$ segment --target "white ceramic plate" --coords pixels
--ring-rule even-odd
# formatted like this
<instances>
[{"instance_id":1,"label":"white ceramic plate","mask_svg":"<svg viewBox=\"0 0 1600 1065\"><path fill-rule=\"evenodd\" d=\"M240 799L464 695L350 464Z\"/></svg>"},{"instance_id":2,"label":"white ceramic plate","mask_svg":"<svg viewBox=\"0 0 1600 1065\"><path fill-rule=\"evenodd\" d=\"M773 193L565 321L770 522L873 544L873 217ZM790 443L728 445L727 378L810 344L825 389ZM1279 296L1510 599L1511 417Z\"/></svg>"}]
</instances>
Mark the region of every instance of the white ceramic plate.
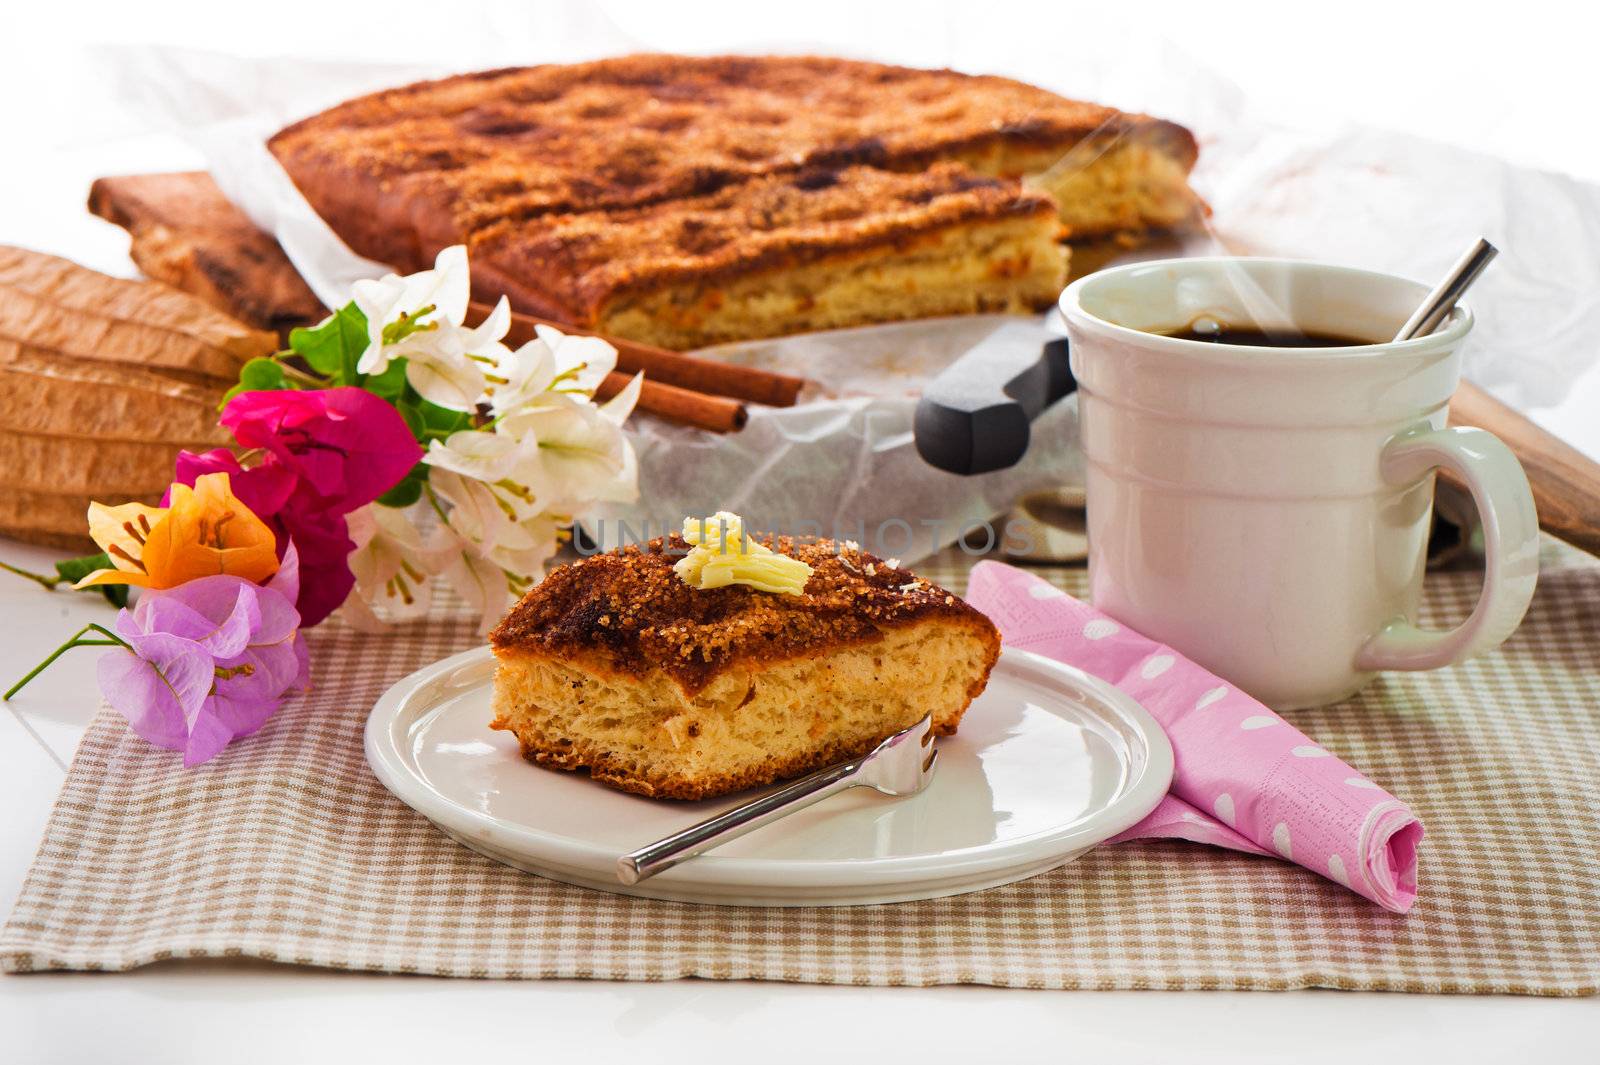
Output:
<instances>
[{"instance_id":1,"label":"white ceramic plate","mask_svg":"<svg viewBox=\"0 0 1600 1065\"><path fill-rule=\"evenodd\" d=\"M1167 792L1173 769L1172 749L1158 724L1132 699L1103 681L1035 654L1005 649L985 692L966 713L958 736L942 740L937 776L920 795L897 800L864 788L854 788L636 885L624 886L614 876L617 856L751 798L751 792L698 803L644 799L595 783L584 775L536 767L521 758L514 737L488 728L493 659L486 647L445 659L400 681L379 700L367 721L365 753L375 773L390 790L462 844L506 864L561 881L613 892L682 901L785 906L870 904L947 896L1013 882L1057 867L1141 820Z\"/></svg>"}]
</instances>

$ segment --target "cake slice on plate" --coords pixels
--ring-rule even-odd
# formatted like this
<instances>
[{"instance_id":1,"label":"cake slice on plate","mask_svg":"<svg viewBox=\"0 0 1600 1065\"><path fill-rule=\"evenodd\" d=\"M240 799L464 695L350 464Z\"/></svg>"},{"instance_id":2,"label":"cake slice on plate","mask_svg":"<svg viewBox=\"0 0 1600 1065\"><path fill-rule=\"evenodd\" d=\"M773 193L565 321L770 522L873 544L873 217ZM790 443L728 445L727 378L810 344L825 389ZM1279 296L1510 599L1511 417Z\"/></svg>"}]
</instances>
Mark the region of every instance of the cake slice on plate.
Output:
<instances>
[{"instance_id":1,"label":"cake slice on plate","mask_svg":"<svg viewBox=\"0 0 1600 1065\"><path fill-rule=\"evenodd\" d=\"M736 517L707 518L708 536L675 536L590 557L554 571L516 606L490 636L497 659L493 727L514 732L527 759L557 769L587 769L595 780L646 796L701 799L774 782L861 754L931 713L937 735L952 735L971 701L982 692L999 652L999 634L988 619L952 594L848 543L745 537Z\"/></svg>"}]
</instances>

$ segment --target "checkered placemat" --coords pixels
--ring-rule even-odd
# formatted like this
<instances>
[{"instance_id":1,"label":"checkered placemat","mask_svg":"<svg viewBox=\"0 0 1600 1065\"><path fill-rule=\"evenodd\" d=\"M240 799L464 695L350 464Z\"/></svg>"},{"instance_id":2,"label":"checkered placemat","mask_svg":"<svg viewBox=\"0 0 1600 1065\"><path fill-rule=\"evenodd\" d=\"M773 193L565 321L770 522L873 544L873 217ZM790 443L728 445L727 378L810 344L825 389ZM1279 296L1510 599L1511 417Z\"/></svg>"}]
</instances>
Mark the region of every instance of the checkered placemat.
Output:
<instances>
[{"instance_id":1,"label":"checkered placemat","mask_svg":"<svg viewBox=\"0 0 1600 1065\"><path fill-rule=\"evenodd\" d=\"M1286 863L1179 842L1139 842L1099 848L1075 863L1015 885L948 899L877 907L793 909L725 908L640 900L562 885L500 866L453 843L384 790L364 765L361 733L369 706L400 676L477 640L461 612L376 638L331 622L312 633L317 690L283 708L261 733L194 771L133 736L118 717L103 711L84 738L0 946L5 970L125 969L167 958L242 956L336 968L481 977L663 980L688 976L860 984L978 983L1019 987L1288 989L1300 987L1574 995L1600 988L1600 561L1551 544L1532 613L1509 645L1470 664L1432 673L1387 675L1351 702L1294 715L1295 724L1411 804L1429 830L1421 852L1419 903L1407 917L1390 914L1322 878ZM1441 625L1464 614L1478 590L1475 573L1430 574L1425 619ZM921 571L952 588L964 587L964 558L946 554ZM1082 571L1044 570L1064 587L1082 593Z\"/></svg>"}]
</instances>

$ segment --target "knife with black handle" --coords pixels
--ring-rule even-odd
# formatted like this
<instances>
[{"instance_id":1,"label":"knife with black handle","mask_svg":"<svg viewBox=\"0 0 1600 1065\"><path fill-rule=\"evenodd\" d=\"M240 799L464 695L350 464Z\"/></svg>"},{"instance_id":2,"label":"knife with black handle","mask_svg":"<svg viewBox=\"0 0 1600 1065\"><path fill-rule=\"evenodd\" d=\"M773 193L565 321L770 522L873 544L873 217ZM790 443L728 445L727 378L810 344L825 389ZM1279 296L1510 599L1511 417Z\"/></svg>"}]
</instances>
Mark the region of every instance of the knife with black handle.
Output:
<instances>
[{"instance_id":1,"label":"knife with black handle","mask_svg":"<svg viewBox=\"0 0 1600 1065\"><path fill-rule=\"evenodd\" d=\"M956 474L973 475L1008 468L1021 460L1029 445L1031 422L1048 407L1077 389L1069 363L1066 337L1041 341L1042 331L1036 322L1005 323L941 372L925 387L914 416L914 439L919 455L933 467Z\"/></svg>"}]
</instances>

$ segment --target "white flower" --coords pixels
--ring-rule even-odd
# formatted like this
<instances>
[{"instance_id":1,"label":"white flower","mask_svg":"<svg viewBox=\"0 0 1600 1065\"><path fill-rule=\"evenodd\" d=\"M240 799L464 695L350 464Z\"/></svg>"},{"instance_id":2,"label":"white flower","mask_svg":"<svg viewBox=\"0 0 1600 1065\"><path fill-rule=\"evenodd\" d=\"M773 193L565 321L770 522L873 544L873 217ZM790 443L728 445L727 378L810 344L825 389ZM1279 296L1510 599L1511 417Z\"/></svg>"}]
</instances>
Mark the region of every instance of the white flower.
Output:
<instances>
[{"instance_id":1,"label":"white flower","mask_svg":"<svg viewBox=\"0 0 1600 1065\"><path fill-rule=\"evenodd\" d=\"M533 391L531 386L560 379L552 371L555 358L548 350L530 350L532 343L521 351L523 372L512 385L523 396L497 418L492 431L460 431L443 441L433 441L424 462L438 470L446 470L487 487L473 488L447 479L444 491L462 499L475 539L492 544L498 541L501 522L488 513L490 503L503 512L507 521L519 521L531 508L568 515L595 501L629 501L637 497L637 461L621 426L635 406L643 381L639 374L616 396L598 407L582 394L545 390Z\"/></svg>"},{"instance_id":2,"label":"white flower","mask_svg":"<svg viewBox=\"0 0 1600 1065\"><path fill-rule=\"evenodd\" d=\"M346 617L358 628L370 631L382 628L386 623L405 621L424 615L431 604L432 588L421 534L405 511L373 503L348 514L349 533L356 546L348 561L357 583L343 606Z\"/></svg>"},{"instance_id":3,"label":"white flower","mask_svg":"<svg viewBox=\"0 0 1600 1065\"><path fill-rule=\"evenodd\" d=\"M628 475L630 446L614 417L630 409L640 383L637 379L611 402L618 406L601 408L580 397L549 393L537 404L530 404L499 422L497 431L523 438L536 438L541 462L541 501L545 507L571 513L579 509L583 502L616 495L615 482Z\"/></svg>"},{"instance_id":4,"label":"white flower","mask_svg":"<svg viewBox=\"0 0 1600 1065\"><path fill-rule=\"evenodd\" d=\"M587 396L591 396L609 373L615 368L617 352L614 346L599 337L565 334L550 326L540 324L535 327L537 338L546 344L553 354L558 387L564 390L575 390Z\"/></svg>"},{"instance_id":5,"label":"white flower","mask_svg":"<svg viewBox=\"0 0 1600 1065\"><path fill-rule=\"evenodd\" d=\"M485 552L486 558L502 568L512 580L513 585L522 584L524 590L543 574L544 566L557 551L561 540L561 527L552 515L538 514L520 523L515 538L506 538L492 550Z\"/></svg>"},{"instance_id":6,"label":"white flower","mask_svg":"<svg viewBox=\"0 0 1600 1065\"><path fill-rule=\"evenodd\" d=\"M489 402L496 417L511 414L530 404L539 404L553 394L590 397L616 365L616 348L597 337L564 334L550 326L536 325L536 338L513 352L507 352L497 364L495 373L506 381L490 390Z\"/></svg>"},{"instance_id":7,"label":"white flower","mask_svg":"<svg viewBox=\"0 0 1600 1065\"><path fill-rule=\"evenodd\" d=\"M381 373L393 358L407 353L399 350L411 341L446 324L459 325L464 319L470 297L470 281L466 248L458 244L444 249L438 254L434 268L403 277L392 273L376 280L363 279L355 282L352 289L353 299L368 321L369 345L358 364L358 372L365 374ZM386 342L385 333L403 319L416 320L424 307L432 310L420 318L435 327L415 332L397 342Z\"/></svg>"},{"instance_id":8,"label":"white flower","mask_svg":"<svg viewBox=\"0 0 1600 1065\"><path fill-rule=\"evenodd\" d=\"M503 297L483 323L472 329L463 325L471 293L466 248L458 245L440 251L434 268L404 277L392 274L376 280L360 280L353 287L353 299L368 321L369 342L356 367L363 374L381 374L395 358L407 358L407 380L424 399L451 410L472 411L483 397L490 382L484 368L495 366L509 354L501 342L510 327L509 304Z\"/></svg>"},{"instance_id":9,"label":"white flower","mask_svg":"<svg viewBox=\"0 0 1600 1065\"><path fill-rule=\"evenodd\" d=\"M619 428L633 412L640 396L645 375L641 372L634 376L620 392L599 406L599 411L604 418Z\"/></svg>"},{"instance_id":10,"label":"white flower","mask_svg":"<svg viewBox=\"0 0 1600 1065\"><path fill-rule=\"evenodd\" d=\"M622 426L638 401L644 377L637 374L618 395L599 405L591 398L616 365L617 350L606 341L537 325L535 338L513 352L503 343L512 322L509 304L503 297L483 323L472 329L464 325L471 289L466 248L458 246L441 250L431 271L357 282L352 296L368 322L368 343L356 367L361 374L381 374L397 359L405 359L407 382L427 401L450 410L477 413L487 406L492 422L431 441L424 459L430 472L422 491L442 522L425 538L406 512L373 504L349 515L350 532L357 546L349 561L357 581L344 613L359 627L376 627L426 612L435 579L445 579L479 611L486 629L541 576L579 510L598 501L629 501L637 497L637 458Z\"/></svg>"},{"instance_id":11,"label":"white flower","mask_svg":"<svg viewBox=\"0 0 1600 1065\"><path fill-rule=\"evenodd\" d=\"M488 401L492 414L498 418L515 412L530 404L542 400L555 378L557 373L554 353L542 339L535 339L506 354L496 365L495 373L504 383L496 382L490 390Z\"/></svg>"},{"instance_id":12,"label":"white flower","mask_svg":"<svg viewBox=\"0 0 1600 1065\"><path fill-rule=\"evenodd\" d=\"M496 364L510 352L501 342L510 329L512 314L507 298L502 296L482 323L470 329L463 328L458 335L466 353L488 364Z\"/></svg>"},{"instance_id":13,"label":"white flower","mask_svg":"<svg viewBox=\"0 0 1600 1065\"><path fill-rule=\"evenodd\" d=\"M631 442L624 436L623 443L623 456L621 468L608 482L592 486L591 491L591 499L595 502L631 503L637 500L639 493L637 481L638 477L637 457ZM574 511L581 508L573 507Z\"/></svg>"},{"instance_id":14,"label":"white flower","mask_svg":"<svg viewBox=\"0 0 1600 1065\"><path fill-rule=\"evenodd\" d=\"M451 340L445 337L445 343L437 347L409 352L406 373L407 380L424 399L446 409L461 411L473 411L484 394L487 383L483 370L462 352L451 349Z\"/></svg>"},{"instance_id":15,"label":"white flower","mask_svg":"<svg viewBox=\"0 0 1600 1065\"><path fill-rule=\"evenodd\" d=\"M507 499L505 493L482 481L442 469L431 472L428 489L440 500L449 505L446 519L451 528L486 551L493 549L505 541L514 539L519 523L534 515L531 506L522 506L520 500Z\"/></svg>"},{"instance_id":16,"label":"white flower","mask_svg":"<svg viewBox=\"0 0 1600 1065\"><path fill-rule=\"evenodd\" d=\"M441 527L432 544L435 554L443 562L439 572L480 616L480 629L486 631L509 609L517 594L503 569L483 556L473 545L453 535L448 526Z\"/></svg>"},{"instance_id":17,"label":"white flower","mask_svg":"<svg viewBox=\"0 0 1600 1065\"><path fill-rule=\"evenodd\" d=\"M543 402L553 394L590 396L615 365L616 351L610 344L597 338L565 335L547 326L538 325L536 337L513 352L507 351L497 363L495 373L500 378L491 389L488 399L492 412L501 417Z\"/></svg>"},{"instance_id":18,"label":"white flower","mask_svg":"<svg viewBox=\"0 0 1600 1065\"><path fill-rule=\"evenodd\" d=\"M514 554L502 549L489 554L449 524L441 525L430 540L429 554L438 575L449 582L480 616L480 630L486 632L532 584L556 548L555 525L548 522L549 534L548 541L537 541L536 530L525 530L531 545Z\"/></svg>"},{"instance_id":19,"label":"white flower","mask_svg":"<svg viewBox=\"0 0 1600 1065\"><path fill-rule=\"evenodd\" d=\"M538 439L530 435L517 436L501 431L464 430L452 434L444 441L432 441L424 462L431 467L430 483L454 505L464 509L459 521L470 523L470 535L489 549L501 540L506 525L520 522L548 507L549 483ZM458 522L452 511L451 522Z\"/></svg>"},{"instance_id":20,"label":"white flower","mask_svg":"<svg viewBox=\"0 0 1600 1065\"><path fill-rule=\"evenodd\" d=\"M498 429L494 431L464 430L453 433L444 441L433 440L423 461L433 468L451 470L463 476L490 483L508 481L532 491L543 481L537 438L526 435L518 436Z\"/></svg>"}]
</instances>

